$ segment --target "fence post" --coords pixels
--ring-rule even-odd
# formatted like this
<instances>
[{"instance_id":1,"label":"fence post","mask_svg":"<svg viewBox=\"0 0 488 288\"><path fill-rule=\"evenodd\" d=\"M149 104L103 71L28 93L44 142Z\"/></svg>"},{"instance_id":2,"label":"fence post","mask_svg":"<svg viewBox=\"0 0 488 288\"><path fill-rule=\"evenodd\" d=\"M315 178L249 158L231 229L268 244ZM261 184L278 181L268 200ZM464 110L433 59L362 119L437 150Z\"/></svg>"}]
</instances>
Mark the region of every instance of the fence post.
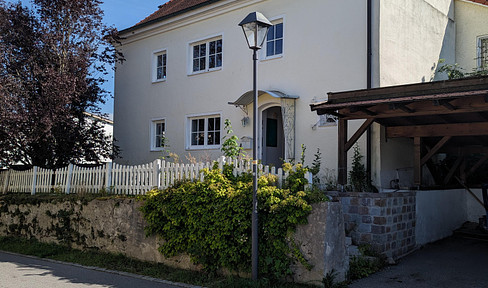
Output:
<instances>
[{"instance_id":1,"label":"fence post","mask_svg":"<svg viewBox=\"0 0 488 288\"><path fill-rule=\"evenodd\" d=\"M36 188L37 172L37 166L33 166L33 175L32 186L31 195L35 195L36 193Z\"/></svg>"},{"instance_id":2,"label":"fence post","mask_svg":"<svg viewBox=\"0 0 488 288\"><path fill-rule=\"evenodd\" d=\"M3 192L5 195L8 191L8 189L10 177L11 170L9 169L8 169L5 174L5 176L3 186Z\"/></svg>"},{"instance_id":3,"label":"fence post","mask_svg":"<svg viewBox=\"0 0 488 288\"><path fill-rule=\"evenodd\" d=\"M156 159L153 164L153 185L159 189L161 185L160 184L161 175L160 177L161 170L161 159Z\"/></svg>"},{"instance_id":4,"label":"fence post","mask_svg":"<svg viewBox=\"0 0 488 288\"><path fill-rule=\"evenodd\" d=\"M71 162L68 167L68 173L66 181L66 187L65 194L70 194L71 185L73 172L74 165Z\"/></svg>"},{"instance_id":5,"label":"fence post","mask_svg":"<svg viewBox=\"0 0 488 288\"><path fill-rule=\"evenodd\" d=\"M304 173L306 174L304 175L308 182L305 186L305 189L310 189L312 187L313 181L313 176L311 172L308 171Z\"/></svg>"},{"instance_id":6,"label":"fence post","mask_svg":"<svg viewBox=\"0 0 488 288\"><path fill-rule=\"evenodd\" d=\"M105 177L106 181L105 185L107 193L111 192L110 191L110 187L112 186L112 178L113 162L107 162L106 165L106 175Z\"/></svg>"}]
</instances>

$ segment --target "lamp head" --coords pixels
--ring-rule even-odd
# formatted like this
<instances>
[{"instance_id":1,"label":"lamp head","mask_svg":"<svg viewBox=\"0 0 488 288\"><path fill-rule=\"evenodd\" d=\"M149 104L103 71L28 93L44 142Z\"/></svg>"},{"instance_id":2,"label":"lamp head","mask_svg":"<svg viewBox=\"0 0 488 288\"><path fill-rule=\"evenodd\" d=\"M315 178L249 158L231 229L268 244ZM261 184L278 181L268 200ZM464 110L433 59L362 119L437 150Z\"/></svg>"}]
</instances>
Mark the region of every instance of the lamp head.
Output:
<instances>
[{"instance_id":1,"label":"lamp head","mask_svg":"<svg viewBox=\"0 0 488 288\"><path fill-rule=\"evenodd\" d=\"M262 13L258 12L252 12L243 20L239 24L242 28L246 38L249 48L255 50L261 49L262 46L266 38L269 28L272 24Z\"/></svg>"}]
</instances>

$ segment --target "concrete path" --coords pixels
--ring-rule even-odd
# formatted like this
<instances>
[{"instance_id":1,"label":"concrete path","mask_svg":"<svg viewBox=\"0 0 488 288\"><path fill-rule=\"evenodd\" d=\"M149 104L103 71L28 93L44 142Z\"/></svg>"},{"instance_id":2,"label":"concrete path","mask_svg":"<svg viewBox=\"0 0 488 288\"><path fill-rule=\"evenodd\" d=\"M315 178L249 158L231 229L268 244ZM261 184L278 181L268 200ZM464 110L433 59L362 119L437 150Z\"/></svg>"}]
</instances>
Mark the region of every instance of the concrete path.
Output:
<instances>
[{"instance_id":1,"label":"concrete path","mask_svg":"<svg viewBox=\"0 0 488 288\"><path fill-rule=\"evenodd\" d=\"M34 287L39 288L72 288L85 287L96 288L105 287L150 288L171 288L192 287L192 286L183 284L171 283L167 281L125 273L112 271L104 271L98 268L90 268L72 264L40 259L34 257L22 256L15 254L5 253L0 251L0 288L30 288Z\"/></svg>"},{"instance_id":2,"label":"concrete path","mask_svg":"<svg viewBox=\"0 0 488 288\"><path fill-rule=\"evenodd\" d=\"M367 278L360 280L348 286L351 288L378 288L382 287L395 288L405 288L409 287L420 288L429 288L433 287L448 288L488 288L488 241L476 240L458 237L451 237L435 243L430 244L408 256L400 260L398 264L394 266L390 266L383 270Z\"/></svg>"}]
</instances>

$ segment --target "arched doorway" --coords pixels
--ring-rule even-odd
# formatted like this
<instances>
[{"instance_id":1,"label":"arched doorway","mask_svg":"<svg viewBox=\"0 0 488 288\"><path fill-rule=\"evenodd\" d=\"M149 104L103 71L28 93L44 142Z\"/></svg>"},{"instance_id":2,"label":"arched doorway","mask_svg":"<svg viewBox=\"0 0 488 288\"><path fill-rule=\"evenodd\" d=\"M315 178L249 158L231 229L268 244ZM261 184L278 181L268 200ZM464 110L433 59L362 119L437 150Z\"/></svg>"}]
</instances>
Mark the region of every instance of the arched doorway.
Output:
<instances>
[{"instance_id":1,"label":"arched doorway","mask_svg":"<svg viewBox=\"0 0 488 288\"><path fill-rule=\"evenodd\" d=\"M262 111L262 160L263 164L273 166L278 168L282 166L283 161L285 158L285 140L283 127L283 123L282 110L280 106L274 106L269 108Z\"/></svg>"}]
</instances>

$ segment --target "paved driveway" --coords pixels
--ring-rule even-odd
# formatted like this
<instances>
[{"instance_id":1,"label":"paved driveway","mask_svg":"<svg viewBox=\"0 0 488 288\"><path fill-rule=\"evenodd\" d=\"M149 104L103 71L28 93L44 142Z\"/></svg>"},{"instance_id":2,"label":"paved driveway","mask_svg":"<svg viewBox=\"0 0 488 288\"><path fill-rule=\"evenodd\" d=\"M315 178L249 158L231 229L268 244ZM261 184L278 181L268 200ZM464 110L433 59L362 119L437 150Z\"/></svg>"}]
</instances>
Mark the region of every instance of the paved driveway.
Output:
<instances>
[{"instance_id":1,"label":"paved driveway","mask_svg":"<svg viewBox=\"0 0 488 288\"><path fill-rule=\"evenodd\" d=\"M88 269L82 266L50 261L46 261L41 259L0 252L0 288L60 288L83 287L98 288L102 287L141 288L173 288L190 287L189 285L170 283L155 279L144 279L142 277L125 273L100 271L95 269Z\"/></svg>"},{"instance_id":2,"label":"paved driveway","mask_svg":"<svg viewBox=\"0 0 488 288\"><path fill-rule=\"evenodd\" d=\"M488 241L477 240L458 237L451 237L435 243L430 244L410 255L400 260L398 264L394 266L390 266L383 270L367 278L359 280L348 287L353 288L378 288L382 287L395 288L405 288L409 287L418 288L429 288L433 287L448 288L488 288Z\"/></svg>"}]
</instances>

